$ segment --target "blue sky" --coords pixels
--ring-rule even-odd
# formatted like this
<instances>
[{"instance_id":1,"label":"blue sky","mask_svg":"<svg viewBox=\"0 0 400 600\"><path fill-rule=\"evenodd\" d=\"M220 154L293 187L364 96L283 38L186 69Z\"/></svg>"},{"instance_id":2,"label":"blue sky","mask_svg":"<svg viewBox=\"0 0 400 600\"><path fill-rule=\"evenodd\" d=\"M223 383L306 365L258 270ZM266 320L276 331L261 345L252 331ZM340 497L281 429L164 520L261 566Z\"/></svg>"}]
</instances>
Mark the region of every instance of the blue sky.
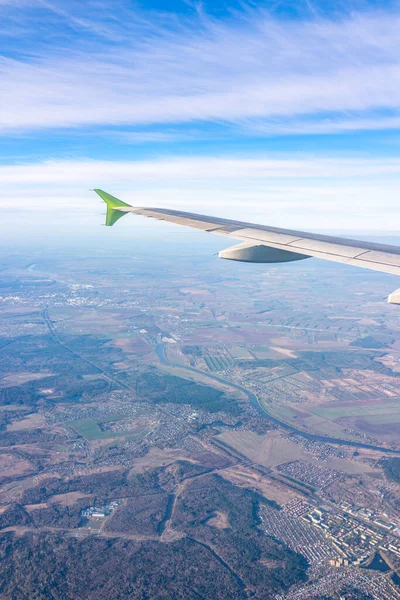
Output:
<instances>
[{"instance_id":1,"label":"blue sky","mask_svg":"<svg viewBox=\"0 0 400 600\"><path fill-rule=\"evenodd\" d=\"M297 228L372 231L397 231L400 214L400 5L395 2L287 0L266 1L217 0L201 2L187 0L0 0L0 164L1 206L7 211L23 210L52 222L50 212L95 215L99 206L88 190L100 186L132 203L174 207Z\"/></svg>"}]
</instances>

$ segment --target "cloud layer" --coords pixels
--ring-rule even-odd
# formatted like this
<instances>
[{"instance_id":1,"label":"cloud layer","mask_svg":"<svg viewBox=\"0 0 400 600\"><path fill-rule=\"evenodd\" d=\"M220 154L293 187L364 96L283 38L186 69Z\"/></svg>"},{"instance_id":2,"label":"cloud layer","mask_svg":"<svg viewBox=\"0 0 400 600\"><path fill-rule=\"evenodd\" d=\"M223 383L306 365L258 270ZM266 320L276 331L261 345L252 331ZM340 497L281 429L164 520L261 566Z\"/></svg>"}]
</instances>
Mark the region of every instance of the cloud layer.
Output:
<instances>
[{"instance_id":1,"label":"cloud layer","mask_svg":"<svg viewBox=\"0 0 400 600\"><path fill-rule=\"evenodd\" d=\"M280 20L263 11L248 11L220 22L203 16L165 23L155 16L151 23L132 12L116 14L113 21L101 2L93 4L104 8L93 12L91 21L73 1L70 5L42 1L38 2L42 18L57 19L76 33L66 38L60 33L51 46L46 39L17 56L4 56L0 63L0 95L5 98L0 115L0 133L44 129L98 126L145 125L214 121L259 128L265 133L344 131L367 128L398 128L400 117L400 13L380 11L348 14L335 19Z\"/></svg>"},{"instance_id":2,"label":"cloud layer","mask_svg":"<svg viewBox=\"0 0 400 600\"><path fill-rule=\"evenodd\" d=\"M119 162L115 161L53 161L37 164L7 166L0 167L0 181L3 210L60 214L70 211L78 211L83 215L100 215L103 211L96 196L89 189L99 186L135 205L177 208L286 227L309 229L373 230L392 231L400 220L398 193L400 177L400 159L380 160L299 157L246 159L227 157L196 157L188 158L178 156L160 160Z\"/></svg>"},{"instance_id":3,"label":"cloud layer","mask_svg":"<svg viewBox=\"0 0 400 600\"><path fill-rule=\"evenodd\" d=\"M132 0L0 0L0 98L0 132L3 161L13 162L12 155L35 157L29 162L0 166L1 207L14 216L15 210L36 211L46 226L50 216L70 211L97 216L98 200L87 189L100 186L132 203L173 207L301 229L393 230L400 221L400 163L396 133L387 133L388 146L363 146L361 132L400 129L400 6L325 13L314 10L295 18L259 8L246 8L215 19L199 9L179 15L151 10L151 0L145 13ZM297 154L286 149L287 135L341 135L341 146L332 144L328 153L321 137L312 138L314 154L306 153L299 140ZM146 144L147 160L120 160L143 152L136 144ZM355 133L352 154L346 142L349 131ZM273 146L273 136L281 139L280 146ZM178 147L165 146L170 140L182 145Z\"/></svg>"}]
</instances>

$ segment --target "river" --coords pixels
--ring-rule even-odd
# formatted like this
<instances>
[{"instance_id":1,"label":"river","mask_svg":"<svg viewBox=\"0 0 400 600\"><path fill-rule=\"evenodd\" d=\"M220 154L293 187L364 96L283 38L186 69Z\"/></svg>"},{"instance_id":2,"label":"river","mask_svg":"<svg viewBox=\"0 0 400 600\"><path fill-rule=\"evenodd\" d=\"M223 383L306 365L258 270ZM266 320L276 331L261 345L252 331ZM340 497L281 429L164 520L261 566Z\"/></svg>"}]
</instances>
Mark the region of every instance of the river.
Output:
<instances>
[{"instance_id":1,"label":"river","mask_svg":"<svg viewBox=\"0 0 400 600\"><path fill-rule=\"evenodd\" d=\"M297 434L311 441L321 442L367 449L375 450L386 453L400 454L400 451L393 450L360 442L356 442L319 435L307 433L269 414L260 404L255 394L240 385L212 374L206 373L197 369L172 362L167 359L165 352L165 347L164 343L157 344L156 351L160 362L165 365L175 367L190 372L200 374L230 387L238 390L247 395L252 406L269 421L287 430Z\"/></svg>"}]
</instances>

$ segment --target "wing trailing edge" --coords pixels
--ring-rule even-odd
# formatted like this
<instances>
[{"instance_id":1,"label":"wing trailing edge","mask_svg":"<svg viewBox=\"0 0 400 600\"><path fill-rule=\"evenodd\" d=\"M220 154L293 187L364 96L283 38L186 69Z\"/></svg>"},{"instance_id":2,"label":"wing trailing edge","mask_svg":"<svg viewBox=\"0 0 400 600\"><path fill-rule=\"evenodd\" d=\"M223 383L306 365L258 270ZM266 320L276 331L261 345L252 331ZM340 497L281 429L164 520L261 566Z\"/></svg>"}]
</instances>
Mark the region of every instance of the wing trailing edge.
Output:
<instances>
[{"instance_id":1,"label":"wing trailing edge","mask_svg":"<svg viewBox=\"0 0 400 600\"><path fill-rule=\"evenodd\" d=\"M112 226L125 214L129 212L139 215L199 229L207 232L242 240L243 243L220 252L219 256L224 259L248 262L268 263L296 261L314 257L356 266L400 276L400 247L370 242L284 229L273 227L168 209L140 207L134 207L97 188L95 191L107 204L106 226ZM389 295L388 302L394 304L400 304L400 288Z\"/></svg>"}]
</instances>

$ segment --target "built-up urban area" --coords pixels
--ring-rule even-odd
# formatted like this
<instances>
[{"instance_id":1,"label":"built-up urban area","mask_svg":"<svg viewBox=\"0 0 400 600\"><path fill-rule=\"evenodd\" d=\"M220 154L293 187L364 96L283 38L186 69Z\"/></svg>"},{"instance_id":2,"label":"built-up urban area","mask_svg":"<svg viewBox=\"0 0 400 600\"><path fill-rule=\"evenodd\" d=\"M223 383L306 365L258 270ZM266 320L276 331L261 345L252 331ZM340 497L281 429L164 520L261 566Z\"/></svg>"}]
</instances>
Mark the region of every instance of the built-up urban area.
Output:
<instances>
[{"instance_id":1,"label":"built-up urban area","mask_svg":"<svg viewBox=\"0 0 400 600\"><path fill-rule=\"evenodd\" d=\"M45 594L57 584L62 598L110 598L108 585L118 586L123 597L143 598L144 590L153 598L163 586L168 597L295 600L358 599L392 600L400 597L400 311L381 300L393 287L393 279L385 275L316 264L246 267L217 261L210 251L177 257L154 248L132 254L129 249L118 261L91 251L54 255L14 253L0 271L0 535L4 549L0 595L5 598L33 598L39 587Z\"/></svg>"}]
</instances>

